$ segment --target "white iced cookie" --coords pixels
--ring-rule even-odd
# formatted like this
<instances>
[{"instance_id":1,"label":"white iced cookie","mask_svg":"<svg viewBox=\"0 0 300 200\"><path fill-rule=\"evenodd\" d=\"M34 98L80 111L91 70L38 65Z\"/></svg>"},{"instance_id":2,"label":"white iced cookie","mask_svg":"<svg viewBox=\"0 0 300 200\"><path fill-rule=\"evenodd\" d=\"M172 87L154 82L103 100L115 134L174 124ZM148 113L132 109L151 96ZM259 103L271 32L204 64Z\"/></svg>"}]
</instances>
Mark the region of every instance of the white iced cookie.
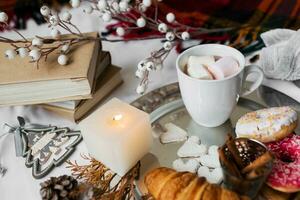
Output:
<instances>
[{"instance_id":1,"label":"white iced cookie","mask_svg":"<svg viewBox=\"0 0 300 200\"><path fill-rule=\"evenodd\" d=\"M191 136L187 139L190 141L195 143L200 144L200 138L198 136L192 135L194 136Z\"/></svg>"},{"instance_id":2,"label":"white iced cookie","mask_svg":"<svg viewBox=\"0 0 300 200\"><path fill-rule=\"evenodd\" d=\"M201 165L206 166L210 168L216 168L220 167L219 157L216 155L211 155L205 154L207 155L204 155L199 158Z\"/></svg>"},{"instance_id":3,"label":"white iced cookie","mask_svg":"<svg viewBox=\"0 0 300 200\"><path fill-rule=\"evenodd\" d=\"M190 137L178 150L177 154L178 156L183 158L186 157L198 157L202 155L206 154L207 150L207 149L206 145L200 144L199 145L200 141L198 137L192 136L194 137Z\"/></svg>"},{"instance_id":4,"label":"white iced cookie","mask_svg":"<svg viewBox=\"0 0 300 200\"><path fill-rule=\"evenodd\" d=\"M211 170L206 166L200 166L197 172L197 175L200 177L205 177L209 183L216 184L220 184L222 182L223 178L223 173L221 168L219 167L220 168L211 169Z\"/></svg>"},{"instance_id":5,"label":"white iced cookie","mask_svg":"<svg viewBox=\"0 0 300 200\"><path fill-rule=\"evenodd\" d=\"M191 56L188 58L187 67L187 74L191 77L199 79L204 79L209 80L213 79L213 78L209 71L208 71L206 67L209 65L213 64L215 61L213 56Z\"/></svg>"},{"instance_id":6,"label":"white iced cookie","mask_svg":"<svg viewBox=\"0 0 300 200\"><path fill-rule=\"evenodd\" d=\"M220 148L216 145L213 145L209 147L208 152L209 155L214 155L218 156L219 155L218 152L218 148Z\"/></svg>"},{"instance_id":7,"label":"white iced cookie","mask_svg":"<svg viewBox=\"0 0 300 200\"><path fill-rule=\"evenodd\" d=\"M167 143L176 142L185 141L187 138L187 132L181 128L172 123L168 123L164 126L167 131L163 133L160 135L160 139L161 143L165 144Z\"/></svg>"},{"instance_id":8,"label":"white iced cookie","mask_svg":"<svg viewBox=\"0 0 300 200\"><path fill-rule=\"evenodd\" d=\"M194 159L188 159L185 163L183 159L180 158L173 161L173 165L172 165L175 170L180 172L185 171L191 172L192 173L196 173L200 165L199 162L198 162Z\"/></svg>"},{"instance_id":9,"label":"white iced cookie","mask_svg":"<svg viewBox=\"0 0 300 200\"><path fill-rule=\"evenodd\" d=\"M195 157L194 159L198 162L200 163L200 157Z\"/></svg>"},{"instance_id":10,"label":"white iced cookie","mask_svg":"<svg viewBox=\"0 0 300 200\"><path fill-rule=\"evenodd\" d=\"M220 58L217 62L216 62L213 64L207 66L209 71L211 72L215 79L219 80L234 74L235 73L239 70L239 65L237 61L232 57L228 56Z\"/></svg>"},{"instance_id":11,"label":"white iced cookie","mask_svg":"<svg viewBox=\"0 0 300 200\"><path fill-rule=\"evenodd\" d=\"M197 175L200 177L205 177L205 179L210 172L209 168L206 166L200 166L197 171Z\"/></svg>"},{"instance_id":12,"label":"white iced cookie","mask_svg":"<svg viewBox=\"0 0 300 200\"><path fill-rule=\"evenodd\" d=\"M207 178L208 182L216 184L220 184L222 182L223 178L223 173L221 168L219 167L220 168L216 168L211 171L208 175Z\"/></svg>"}]
</instances>

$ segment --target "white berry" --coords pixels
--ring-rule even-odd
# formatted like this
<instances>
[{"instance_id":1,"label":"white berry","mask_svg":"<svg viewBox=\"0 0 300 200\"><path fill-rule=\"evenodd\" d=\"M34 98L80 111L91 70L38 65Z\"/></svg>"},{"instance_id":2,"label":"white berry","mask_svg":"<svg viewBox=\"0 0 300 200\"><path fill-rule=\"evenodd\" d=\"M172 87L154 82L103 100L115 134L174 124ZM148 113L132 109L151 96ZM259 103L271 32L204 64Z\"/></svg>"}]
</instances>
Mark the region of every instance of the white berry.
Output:
<instances>
[{"instance_id":1,"label":"white berry","mask_svg":"<svg viewBox=\"0 0 300 200\"><path fill-rule=\"evenodd\" d=\"M140 17L141 18L137 19L137 26L140 27L145 27L146 23L146 20L144 18Z\"/></svg>"},{"instance_id":2,"label":"white berry","mask_svg":"<svg viewBox=\"0 0 300 200\"><path fill-rule=\"evenodd\" d=\"M41 47L43 44L43 40L39 38L34 38L32 41L32 46Z\"/></svg>"},{"instance_id":3,"label":"white berry","mask_svg":"<svg viewBox=\"0 0 300 200\"><path fill-rule=\"evenodd\" d=\"M9 59L14 59L15 58L17 54L16 51L12 50L13 49L9 49L5 51L5 56Z\"/></svg>"},{"instance_id":4,"label":"white berry","mask_svg":"<svg viewBox=\"0 0 300 200\"><path fill-rule=\"evenodd\" d=\"M107 1L105 0L99 0L97 4L98 9L101 10L105 10L107 6Z\"/></svg>"},{"instance_id":5,"label":"white berry","mask_svg":"<svg viewBox=\"0 0 300 200\"><path fill-rule=\"evenodd\" d=\"M62 54L63 53L67 53L69 51L70 47L70 45L68 44L66 44L62 46L61 49Z\"/></svg>"},{"instance_id":6,"label":"white berry","mask_svg":"<svg viewBox=\"0 0 300 200\"><path fill-rule=\"evenodd\" d=\"M122 1L119 3L119 7L121 11L126 11L127 10L129 6L128 7L128 2L124 1Z\"/></svg>"},{"instance_id":7,"label":"white berry","mask_svg":"<svg viewBox=\"0 0 300 200\"><path fill-rule=\"evenodd\" d=\"M151 0L144 0L142 1L143 5L145 5L146 7L150 7L152 3Z\"/></svg>"},{"instance_id":8,"label":"white berry","mask_svg":"<svg viewBox=\"0 0 300 200\"><path fill-rule=\"evenodd\" d=\"M143 94L146 90L146 84L142 83L141 84L140 83L136 89L136 92L139 94Z\"/></svg>"},{"instance_id":9,"label":"white berry","mask_svg":"<svg viewBox=\"0 0 300 200\"><path fill-rule=\"evenodd\" d=\"M63 21L70 21L72 17L71 13L67 11L63 13L62 18Z\"/></svg>"},{"instance_id":10,"label":"white berry","mask_svg":"<svg viewBox=\"0 0 300 200\"><path fill-rule=\"evenodd\" d=\"M158 26L158 30L162 33L166 33L168 28L167 29L167 25L164 23L160 23Z\"/></svg>"},{"instance_id":11,"label":"white berry","mask_svg":"<svg viewBox=\"0 0 300 200\"><path fill-rule=\"evenodd\" d=\"M59 19L57 15L52 15L54 16L51 16L49 20L51 25L53 26L57 26L59 23Z\"/></svg>"},{"instance_id":12,"label":"white berry","mask_svg":"<svg viewBox=\"0 0 300 200\"><path fill-rule=\"evenodd\" d=\"M166 35L166 39L169 41L173 41L175 38L175 34L172 32L167 32Z\"/></svg>"},{"instance_id":13,"label":"white berry","mask_svg":"<svg viewBox=\"0 0 300 200\"><path fill-rule=\"evenodd\" d=\"M111 6L114 10L118 12L120 9L118 2L114 1L115 2L112 2Z\"/></svg>"},{"instance_id":14,"label":"white berry","mask_svg":"<svg viewBox=\"0 0 300 200\"><path fill-rule=\"evenodd\" d=\"M29 54L29 55L33 61L37 61L41 56L41 54L40 50L36 49L34 49L30 51Z\"/></svg>"},{"instance_id":15,"label":"white berry","mask_svg":"<svg viewBox=\"0 0 300 200\"><path fill-rule=\"evenodd\" d=\"M117 35L120 36L124 36L125 35L125 31L123 27L118 27L116 30Z\"/></svg>"},{"instance_id":16,"label":"white berry","mask_svg":"<svg viewBox=\"0 0 300 200\"><path fill-rule=\"evenodd\" d=\"M44 7L43 5L40 9L40 13L44 16L46 17L50 15L51 12L49 7L44 5Z\"/></svg>"},{"instance_id":17,"label":"white berry","mask_svg":"<svg viewBox=\"0 0 300 200\"><path fill-rule=\"evenodd\" d=\"M59 38L59 37L61 34L59 30L55 28L53 28L50 33L52 37L52 38L56 39Z\"/></svg>"},{"instance_id":18,"label":"white berry","mask_svg":"<svg viewBox=\"0 0 300 200\"><path fill-rule=\"evenodd\" d=\"M86 14L91 14L93 11L93 7L92 6L88 4L83 10L83 12L88 13Z\"/></svg>"},{"instance_id":19,"label":"white berry","mask_svg":"<svg viewBox=\"0 0 300 200\"><path fill-rule=\"evenodd\" d=\"M5 23L7 23L8 19L8 17L6 13L4 12L0 12L0 22Z\"/></svg>"},{"instance_id":20,"label":"white berry","mask_svg":"<svg viewBox=\"0 0 300 200\"><path fill-rule=\"evenodd\" d=\"M111 14L109 13L104 13L102 16L103 21L105 22L109 22L112 18Z\"/></svg>"},{"instance_id":21,"label":"white berry","mask_svg":"<svg viewBox=\"0 0 300 200\"><path fill-rule=\"evenodd\" d=\"M137 66L138 70L145 71L146 69L146 63L145 65L146 61L144 60L143 60L139 62Z\"/></svg>"},{"instance_id":22,"label":"white berry","mask_svg":"<svg viewBox=\"0 0 300 200\"><path fill-rule=\"evenodd\" d=\"M146 63L146 70L151 71L153 70L155 66L153 62L151 61L150 61Z\"/></svg>"},{"instance_id":23,"label":"white berry","mask_svg":"<svg viewBox=\"0 0 300 200\"><path fill-rule=\"evenodd\" d=\"M20 57L23 58L27 56L28 56L28 50L25 48L22 47L17 50Z\"/></svg>"},{"instance_id":24,"label":"white berry","mask_svg":"<svg viewBox=\"0 0 300 200\"><path fill-rule=\"evenodd\" d=\"M186 32L182 32L181 37L183 40L188 40L190 38L190 34L189 33L185 31Z\"/></svg>"},{"instance_id":25,"label":"white berry","mask_svg":"<svg viewBox=\"0 0 300 200\"><path fill-rule=\"evenodd\" d=\"M144 77L144 73L146 73L142 70L140 70L138 69L135 73L135 75L137 78L142 79Z\"/></svg>"},{"instance_id":26,"label":"white berry","mask_svg":"<svg viewBox=\"0 0 300 200\"><path fill-rule=\"evenodd\" d=\"M175 15L172 13L168 13L166 16L166 18L167 22L172 23L175 21Z\"/></svg>"},{"instance_id":27,"label":"white berry","mask_svg":"<svg viewBox=\"0 0 300 200\"><path fill-rule=\"evenodd\" d=\"M172 46L171 42L170 41L166 41L163 45L164 49L167 50L171 50Z\"/></svg>"},{"instance_id":28,"label":"white berry","mask_svg":"<svg viewBox=\"0 0 300 200\"><path fill-rule=\"evenodd\" d=\"M68 57L65 55L63 54L59 56L57 60L60 65L66 65L68 61Z\"/></svg>"},{"instance_id":29,"label":"white berry","mask_svg":"<svg viewBox=\"0 0 300 200\"><path fill-rule=\"evenodd\" d=\"M80 5L80 0L71 0L70 3L73 8L78 8Z\"/></svg>"}]
</instances>

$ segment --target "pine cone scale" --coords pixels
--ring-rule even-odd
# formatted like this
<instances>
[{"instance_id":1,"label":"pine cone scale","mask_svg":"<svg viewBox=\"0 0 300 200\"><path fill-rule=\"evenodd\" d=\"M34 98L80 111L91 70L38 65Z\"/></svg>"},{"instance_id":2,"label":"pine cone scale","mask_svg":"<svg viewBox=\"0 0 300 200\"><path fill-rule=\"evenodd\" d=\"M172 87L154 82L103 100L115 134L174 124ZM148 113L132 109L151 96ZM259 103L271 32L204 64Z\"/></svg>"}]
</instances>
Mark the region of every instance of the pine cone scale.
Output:
<instances>
[{"instance_id":1,"label":"pine cone scale","mask_svg":"<svg viewBox=\"0 0 300 200\"><path fill-rule=\"evenodd\" d=\"M72 176L62 175L64 176L56 177L52 177L48 180L44 182L43 182L39 185L41 186L40 193L43 200L71 200L75 198L69 197L69 196L72 191L77 185L78 184L76 178L75 180Z\"/></svg>"}]
</instances>

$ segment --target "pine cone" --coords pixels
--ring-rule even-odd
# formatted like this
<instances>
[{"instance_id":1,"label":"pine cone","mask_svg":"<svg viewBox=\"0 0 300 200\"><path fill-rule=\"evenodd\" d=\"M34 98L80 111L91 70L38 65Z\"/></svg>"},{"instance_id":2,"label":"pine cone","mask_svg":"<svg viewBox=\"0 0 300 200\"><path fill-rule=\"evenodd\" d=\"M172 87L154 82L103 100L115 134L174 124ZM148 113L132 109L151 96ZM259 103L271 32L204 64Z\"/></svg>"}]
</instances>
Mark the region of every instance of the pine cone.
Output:
<instances>
[{"instance_id":1,"label":"pine cone","mask_svg":"<svg viewBox=\"0 0 300 200\"><path fill-rule=\"evenodd\" d=\"M41 187L40 192L41 195L43 200L73 200L75 199L69 196L70 192L76 187L78 183L76 179L75 180L72 176L62 175L64 176L56 177L52 177L48 180L40 184Z\"/></svg>"}]
</instances>

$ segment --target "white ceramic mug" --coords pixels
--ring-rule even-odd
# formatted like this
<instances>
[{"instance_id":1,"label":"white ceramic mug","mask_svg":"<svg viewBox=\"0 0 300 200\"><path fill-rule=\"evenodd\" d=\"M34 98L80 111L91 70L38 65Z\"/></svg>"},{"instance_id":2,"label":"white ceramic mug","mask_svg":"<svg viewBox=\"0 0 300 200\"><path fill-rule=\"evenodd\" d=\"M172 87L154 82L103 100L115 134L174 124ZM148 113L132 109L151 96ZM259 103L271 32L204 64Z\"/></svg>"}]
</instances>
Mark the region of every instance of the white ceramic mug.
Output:
<instances>
[{"instance_id":1,"label":"white ceramic mug","mask_svg":"<svg viewBox=\"0 0 300 200\"><path fill-rule=\"evenodd\" d=\"M199 45L188 49L179 55L176 61L176 65L180 89L183 100L186 107L193 120L202 126L211 127L215 127L224 123L230 116L237 103L240 96L244 96L249 94L259 87L263 80L264 75L261 69L257 66L253 65L245 66L245 58L241 52L231 47L217 44L207 44L203 45ZM239 64L239 71L230 76L220 80L202 80L193 78L184 73L184 69L187 63L188 57L192 55L197 56L209 55L220 56L230 56L236 59ZM253 73L256 74L257 80L253 82L249 88L245 88L245 82L248 75Z\"/></svg>"}]
</instances>

